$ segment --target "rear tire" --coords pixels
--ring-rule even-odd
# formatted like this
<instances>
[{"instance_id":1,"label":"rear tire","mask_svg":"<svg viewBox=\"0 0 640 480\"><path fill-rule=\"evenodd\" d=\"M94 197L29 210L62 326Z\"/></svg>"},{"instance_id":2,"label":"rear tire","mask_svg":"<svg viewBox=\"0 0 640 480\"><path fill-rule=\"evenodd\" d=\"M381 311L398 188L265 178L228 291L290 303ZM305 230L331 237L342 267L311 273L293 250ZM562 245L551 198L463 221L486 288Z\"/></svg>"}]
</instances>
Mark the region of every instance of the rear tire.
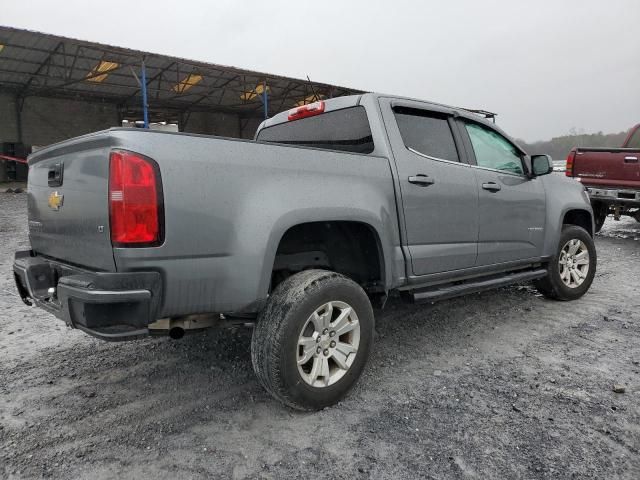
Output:
<instances>
[{"instance_id":1,"label":"rear tire","mask_svg":"<svg viewBox=\"0 0 640 480\"><path fill-rule=\"evenodd\" d=\"M602 228L605 222L609 212L609 207L608 205L598 201L592 203L592 206L594 218L594 227L595 233L598 233Z\"/></svg>"},{"instance_id":2,"label":"rear tire","mask_svg":"<svg viewBox=\"0 0 640 480\"><path fill-rule=\"evenodd\" d=\"M556 253L550 260L547 269L547 276L534 282L535 287L547 298L564 301L574 300L580 298L587 292L593 281L595 274L597 261L595 245L593 239L584 228L573 225L564 225L562 231Z\"/></svg>"},{"instance_id":3,"label":"rear tire","mask_svg":"<svg viewBox=\"0 0 640 480\"><path fill-rule=\"evenodd\" d=\"M595 211L594 210L595 229L595 233L596 233L600 232L606 220L608 214L608 210L606 208L602 208Z\"/></svg>"},{"instance_id":4,"label":"rear tire","mask_svg":"<svg viewBox=\"0 0 640 480\"><path fill-rule=\"evenodd\" d=\"M253 333L251 348L253 367L258 380L271 395L290 407L301 410L317 410L334 404L344 397L357 381L365 367L373 341L374 329L374 318L370 301L362 288L350 279L334 272L322 270L306 270L290 277L277 286L260 315Z\"/></svg>"}]
</instances>

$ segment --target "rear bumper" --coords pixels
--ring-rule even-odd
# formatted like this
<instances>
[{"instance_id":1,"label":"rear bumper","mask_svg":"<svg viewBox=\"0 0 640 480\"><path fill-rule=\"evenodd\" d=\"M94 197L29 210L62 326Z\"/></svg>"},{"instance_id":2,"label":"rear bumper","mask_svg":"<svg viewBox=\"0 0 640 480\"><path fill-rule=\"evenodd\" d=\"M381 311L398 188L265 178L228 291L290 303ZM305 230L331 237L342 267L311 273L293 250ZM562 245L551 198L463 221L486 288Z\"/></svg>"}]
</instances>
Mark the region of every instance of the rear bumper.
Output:
<instances>
[{"instance_id":1,"label":"rear bumper","mask_svg":"<svg viewBox=\"0 0 640 480\"><path fill-rule=\"evenodd\" d=\"M118 273L92 272L38 256L33 256L31 251L16 252L13 268L17 289L23 301L29 305L34 304L52 313L71 327L80 329L103 340L114 341L128 340L149 334L147 326L156 320L160 305L162 281L159 272L142 272Z\"/></svg>"},{"instance_id":2,"label":"rear bumper","mask_svg":"<svg viewBox=\"0 0 640 480\"><path fill-rule=\"evenodd\" d=\"M594 201L599 201L608 204L616 204L632 206L633 205L640 205L640 191L636 190L612 188L607 188L591 186L585 186L591 200Z\"/></svg>"}]
</instances>

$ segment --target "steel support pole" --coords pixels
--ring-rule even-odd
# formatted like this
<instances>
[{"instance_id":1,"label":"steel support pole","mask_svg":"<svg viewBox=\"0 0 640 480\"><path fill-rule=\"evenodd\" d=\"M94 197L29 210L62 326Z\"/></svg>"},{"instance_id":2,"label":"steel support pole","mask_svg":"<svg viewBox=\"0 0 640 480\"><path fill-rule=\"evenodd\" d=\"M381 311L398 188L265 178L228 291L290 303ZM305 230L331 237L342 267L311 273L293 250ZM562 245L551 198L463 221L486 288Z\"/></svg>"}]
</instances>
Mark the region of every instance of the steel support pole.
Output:
<instances>
[{"instance_id":1,"label":"steel support pole","mask_svg":"<svg viewBox=\"0 0 640 480\"><path fill-rule=\"evenodd\" d=\"M268 119L268 101L267 86L266 79L263 83L263 95L264 115L264 120Z\"/></svg>"},{"instance_id":2,"label":"steel support pole","mask_svg":"<svg viewBox=\"0 0 640 480\"><path fill-rule=\"evenodd\" d=\"M147 92L146 69L144 59L143 59L141 67L141 89L143 106L143 110L144 128L148 129L149 127L148 111L147 96Z\"/></svg>"},{"instance_id":3,"label":"steel support pole","mask_svg":"<svg viewBox=\"0 0 640 480\"><path fill-rule=\"evenodd\" d=\"M15 99L15 113L16 125L17 143L23 143L22 115L22 111L24 104L26 98L18 96Z\"/></svg>"}]
</instances>

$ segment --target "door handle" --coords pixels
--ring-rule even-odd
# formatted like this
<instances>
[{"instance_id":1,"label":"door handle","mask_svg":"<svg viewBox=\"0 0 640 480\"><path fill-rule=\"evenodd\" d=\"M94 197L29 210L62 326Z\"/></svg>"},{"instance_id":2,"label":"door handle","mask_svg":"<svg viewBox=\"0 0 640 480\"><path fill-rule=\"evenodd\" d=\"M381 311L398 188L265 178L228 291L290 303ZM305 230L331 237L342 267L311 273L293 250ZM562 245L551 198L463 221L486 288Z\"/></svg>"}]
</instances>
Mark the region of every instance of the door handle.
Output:
<instances>
[{"instance_id":1,"label":"door handle","mask_svg":"<svg viewBox=\"0 0 640 480\"><path fill-rule=\"evenodd\" d=\"M638 163L638 157L634 156L627 156L624 158L624 162L627 163Z\"/></svg>"},{"instance_id":2,"label":"door handle","mask_svg":"<svg viewBox=\"0 0 640 480\"><path fill-rule=\"evenodd\" d=\"M428 186L434 184L434 179L427 176L428 175L420 174L416 174L418 175L408 177L408 182L414 184L422 186Z\"/></svg>"},{"instance_id":3,"label":"door handle","mask_svg":"<svg viewBox=\"0 0 640 480\"><path fill-rule=\"evenodd\" d=\"M500 190L501 190L501 186L498 184L494 182L487 182L489 183L484 183L482 184L482 188L489 191L496 192Z\"/></svg>"},{"instance_id":4,"label":"door handle","mask_svg":"<svg viewBox=\"0 0 640 480\"><path fill-rule=\"evenodd\" d=\"M48 171L48 186L53 187L62 186L63 180L63 174L64 164L61 162L53 165Z\"/></svg>"}]
</instances>

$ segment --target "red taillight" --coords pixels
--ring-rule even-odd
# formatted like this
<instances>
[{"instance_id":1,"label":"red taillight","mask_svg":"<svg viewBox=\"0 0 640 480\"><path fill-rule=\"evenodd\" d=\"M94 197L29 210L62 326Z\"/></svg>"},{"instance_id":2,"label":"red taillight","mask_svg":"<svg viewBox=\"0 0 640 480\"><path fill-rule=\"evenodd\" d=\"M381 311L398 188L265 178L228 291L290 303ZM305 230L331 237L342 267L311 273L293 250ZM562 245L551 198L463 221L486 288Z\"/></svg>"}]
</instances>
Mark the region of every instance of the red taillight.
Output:
<instances>
[{"instance_id":1,"label":"red taillight","mask_svg":"<svg viewBox=\"0 0 640 480\"><path fill-rule=\"evenodd\" d=\"M566 166L565 175L569 177L573 177L573 168L575 156L575 151L572 150L569 154L566 160Z\"/></svg>"},{"instance_id":2,"label":"red taillight","mask_svg":"<svg viewBox=\"0 0 640 480\"><path fill-rule=\"evenodd\" d=\"M288 111L288 120L290 121L312 116L317 115L323 113L325 109L325 105L324 101L318 101L313 103L294 108Z\"/></svg>"},{"instance_id":3,"label":"red taillight","mask_svg":"<svg viewBox=\"0 0 640 480\"><path fill-rule=\"evenodd\" d=\"M114 246L151 246L160 244L162 240L162 203L160 179L157 165L153 160L131 152L119 150L113 150L110 156L109 197L111 241Z\"/></svg>"}]
</instances>

